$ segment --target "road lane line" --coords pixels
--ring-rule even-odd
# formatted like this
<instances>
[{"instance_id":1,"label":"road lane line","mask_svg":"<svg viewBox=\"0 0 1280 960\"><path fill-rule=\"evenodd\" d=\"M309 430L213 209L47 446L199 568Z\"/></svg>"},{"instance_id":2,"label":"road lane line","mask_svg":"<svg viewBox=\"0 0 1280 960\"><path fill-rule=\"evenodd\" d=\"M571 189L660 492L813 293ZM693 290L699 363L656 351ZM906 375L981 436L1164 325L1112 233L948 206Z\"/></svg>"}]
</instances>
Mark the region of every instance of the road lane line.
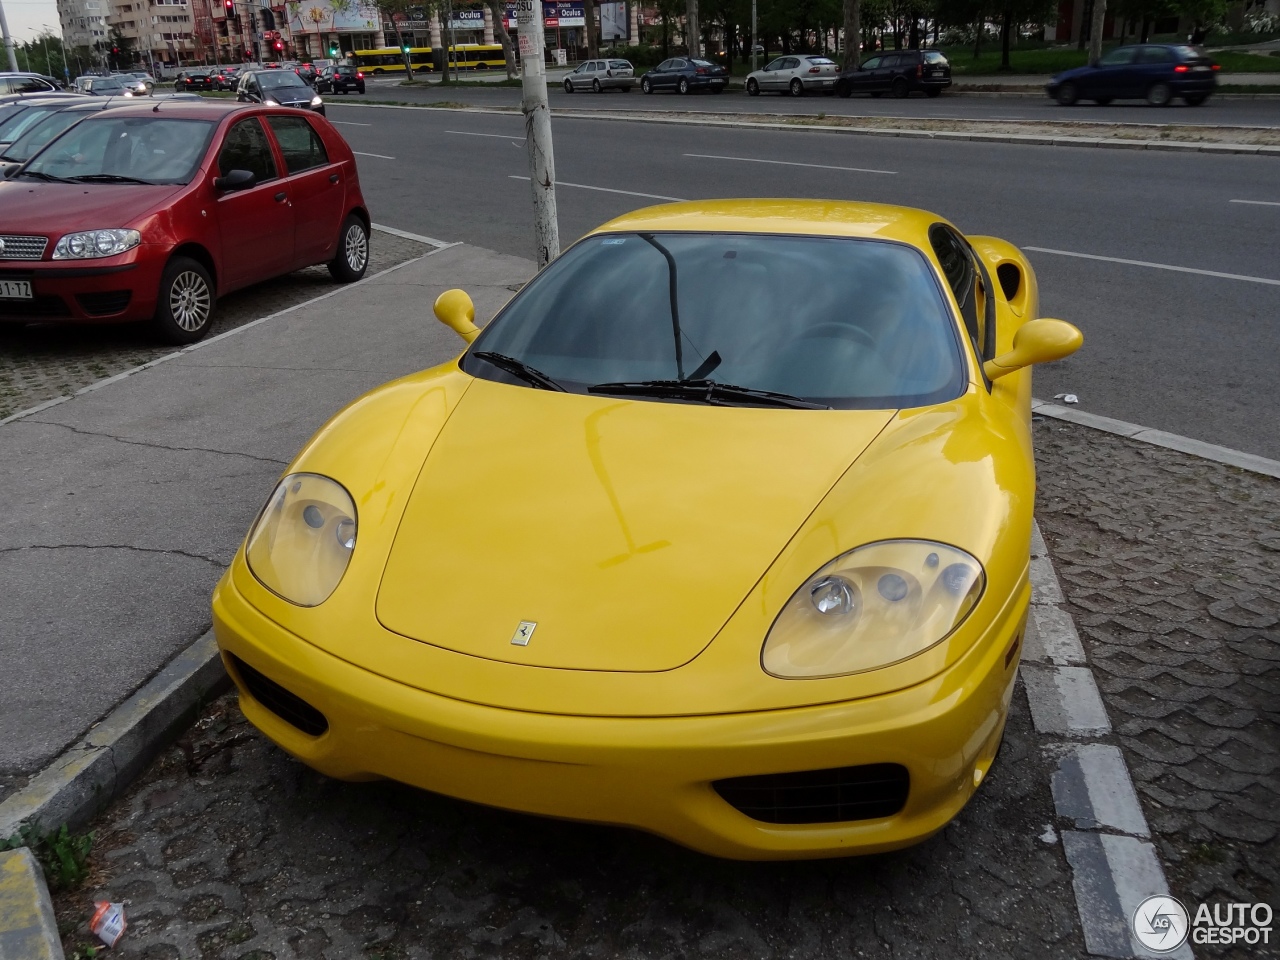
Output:
<instances>
[{"instance_id":1,"label":"road lane line","mask_svg":"<svg viewBox=\"0 0 1280 960\"><path fill-rule=\"evenodd\" d=\"M372 126L372 124L346 121L331 120L328 122L335 124L368 127Z\"/></svg>"},{"instance_id":2,"label":"road lane line","mask_svg":"<svg viewBox=\"0 0 1280 960\"><path fill-rule=\"evenodd\" d=\"M691 154L687 153L682 156L693 158L725 160L800 167L842 171L889 175L896 175L896 171L816 164L731 156Z\"/></svg>"},{"instance_id":3,"label":"road lane line","mask_svg":"<svg viewBox=\"0 0 1280 960\"><path fill-rule=\"evenodd\" d=\"M1263 201L1239 199L1233 199L1228 202L1232 203L1254 205L1276 206L1280 206L1280 202L1272 201Z\"/></svg>"},{"instance_id":4,"label":"road lane line","mask_svg":"<svg viewBox=\"0 0 1280 960\"><path fill-rule=\"evenodd\" d=\"M1110 257L1031 246L1023 246L1022 250L1071 257L1158 269L1228 279L1259 283L1269 285L1280 286L1280 280L1199 269L1130 259Z\"/></svg>"},{"instance_id":5,"label":"road lane line","mask_svg":"<svg viewBox=\"0 0 1280 960\"><path fill-rule=\"evenodd\" d=\"M684 198L680 198L637 192L579 184L562 181L556 181L556 187L567 187L646 198L676 202L685 202ZM512 175L508 178L529 182L530 177L526 176Z\"/></svg>"},{"instance_id":6,"label":"road lane line","mask_svg":"<svg viewBox=\"0 0 1280 960\"><path fill-rule=\"evenodd\" d=\"M395 157L371 153L356 151L352 151L355 155L371 157L390 160L395 160Z\"/></svg>"},{"instance_id":7,"label":"road lane line","mask_svg":"<svg viewBox=\"0 0 1280 960\"><path fill-rule=\"evenodd\" d=\"M444 131L449 134L462 135L496 138L514 140L525 140L526 138L522 136L511 136L495 134L473 132L450 130Z\"/></svg>"}]
</instances>

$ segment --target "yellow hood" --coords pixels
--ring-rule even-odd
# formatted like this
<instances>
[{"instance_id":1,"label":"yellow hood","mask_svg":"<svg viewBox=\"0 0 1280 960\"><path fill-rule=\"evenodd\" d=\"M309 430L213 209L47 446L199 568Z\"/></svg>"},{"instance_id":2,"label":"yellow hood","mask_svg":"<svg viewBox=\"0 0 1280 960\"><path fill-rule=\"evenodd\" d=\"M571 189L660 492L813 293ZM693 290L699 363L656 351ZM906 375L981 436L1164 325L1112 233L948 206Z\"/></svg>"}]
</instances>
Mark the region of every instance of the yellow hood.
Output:
<instances>
[{"instance_id":1,"label":"yellow hood","mask_svg":"<svg viewBox=\"0 0 1280 960\"><path fill-rule=\"evenodd\" d=\"M477 380L471 386L433 445L419 477L388 557L376 604L377 617L388 629L414 639L474 656L528 665L599 671L662 671L687 663L707 646L833 484L889 422L895 411L818 411L716 407L555 393ZM534 623L525 646L512 643L521 622Z\"/></svg>"}]
</instances>

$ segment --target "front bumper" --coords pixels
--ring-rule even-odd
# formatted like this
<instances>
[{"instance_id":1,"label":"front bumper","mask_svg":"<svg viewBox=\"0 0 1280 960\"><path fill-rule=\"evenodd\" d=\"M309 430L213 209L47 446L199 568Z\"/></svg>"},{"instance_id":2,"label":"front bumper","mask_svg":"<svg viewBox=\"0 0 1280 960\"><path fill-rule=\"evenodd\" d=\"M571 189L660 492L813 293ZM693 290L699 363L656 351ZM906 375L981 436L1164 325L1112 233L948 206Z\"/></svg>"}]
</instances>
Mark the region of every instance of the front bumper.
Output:
<instances>
[{"instance_id":1,"label":"front bumper","mask_svg":"<svg viewBox=\"0 0 1280 960\"><path fill-rule=\"evenodd\" d=\"M948 670L924 683L885 695L814 707L710 716L641 718L564 716L489 707L422 691L344 662L277 625L251 606L227 575L213 594L214 630L247 718L283 749L324 774L350 780L388 778L472 802L535 814L639 828L712 855L743 859L815 858L881 852L917 843L944 827L962 808L985 775L998 747L1011 697L1029 595L1025 584L1007 616ZM902 764L910 774L910 789L900 813L874 820L794 825L761 822L738 811L716 792L711 782L728 778L883 763ZM318 736L307 735L251 696L233 658L238 658L322 713L328 728ZM531 683L541 672L530 667Z\"/></svg>"},{"instance_id":2,"label":"front bumper","mask_svg":"<svg viewBox=\"0 0 1280 960\"><path fill-rule=\"evenodd\" d=\"M149 256L145 245L125 254L96 261L0 261L0 279L30 281L33 296L29 299L0 299L0 322L124 323L150 319L154 314L165 258Z\"/></svg>"}]
</instances>

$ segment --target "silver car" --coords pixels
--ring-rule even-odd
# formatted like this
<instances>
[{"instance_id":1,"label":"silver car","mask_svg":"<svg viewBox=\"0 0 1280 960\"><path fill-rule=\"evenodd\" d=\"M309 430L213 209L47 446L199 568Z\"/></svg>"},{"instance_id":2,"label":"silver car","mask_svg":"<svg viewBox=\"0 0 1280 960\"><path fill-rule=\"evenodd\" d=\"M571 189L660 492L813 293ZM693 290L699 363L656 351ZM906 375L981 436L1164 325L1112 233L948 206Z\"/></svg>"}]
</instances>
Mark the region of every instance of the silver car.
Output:
<instances>
[{"instance_id":1,"label":"silver car","mask_svg":"<svg viewBox=\"0 0 1280 960\"><path fill-rule=\"evenodd\" d=\"M566 93L589 89L597 93L610 89L619 89L629 93L634 83L634 71L631 63L625 60L612 58L606 59L585 61L563 79Z\"/></svg>"},{"instance_id":2,"label":"silver car","mask_svg":"<svg viewBox=\"0 0 1280 960\"><path fill-rule=\"evenodd\" d=\"M833 92L839 76L839 67L835 62L821 55L785 55L774 60L760 70L752 72L747 78L746 87L749 95L756 96L763 92L788 93L793 96L801 96L808 92L819 91L825 93Z\"/></svg>"}]
</instances>

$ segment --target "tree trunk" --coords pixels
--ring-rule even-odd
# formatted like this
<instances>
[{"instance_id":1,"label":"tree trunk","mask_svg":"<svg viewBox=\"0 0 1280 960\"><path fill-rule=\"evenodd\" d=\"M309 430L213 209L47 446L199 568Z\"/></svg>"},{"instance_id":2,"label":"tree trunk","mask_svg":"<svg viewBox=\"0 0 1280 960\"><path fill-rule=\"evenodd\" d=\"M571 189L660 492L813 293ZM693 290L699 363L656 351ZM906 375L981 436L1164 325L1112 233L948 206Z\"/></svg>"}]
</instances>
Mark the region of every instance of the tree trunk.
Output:
<instances>
[{"instance_id":1,"label":"tree trunk","mask_svg":"<svg viewBox=\"0 0 1280 960\"><path fill-rule=\"evenodd\" d=\"M503 49L507 78L514 79L517 75L517 68L514 48L505 21L505 0L487 0L487 4L494 22L494 28Z\"/></svg>"},{"instance_id":2,"label":"tree trunk","mask_svg":"<svg viewBox=\"0 0 1280 960\"><path fill-rule=\"evenodd\" d=\"M859 66L861 47L860 24L860 0L844 0L843 6L844 46L842 65L843 70L854 70Z\"/></svg>"},{"instance_id":3,"label":"tree trunk","mask_svg":"<svg viewBox=\"0 0 1280 960\"><path fill-rule=\"evenodd\" d=\"M1106 0L1094 0L1094 4L1090 35L1089 54L1090 63L1096 62L1101 56L1102 39L1104 30L1106 10Z\"/></svg>"},{"instance_id":4,"label":"tree trunk","mask_svg":"<svg viewBox=\"0 0 1280 960\"><path fill-rule=\"evenodd\" d=\"M670 19L664 8L662 15L662 33L661 37L662 57L664 60L670 58Z\"/></svg>"},{"instance_id":5,"label":"tree trunk","mask_svg":"<svg viewBox=\"0 0 1280 960\"><path fill-rule=\"evenodd\" d=\"M975 60L980 57L981 45L985 23L985 18L979 18L975 26L975 43L973 56Z\"/></svg>"},{"instance_id":6,"label":"tree trunk","mask_svg":"<svg viewBox=\"0 0 1280 960\"><path fill-rule=\"evenodd\" d=\"M593 60L599 57L599 45L596 24L596 15L598 0L585 0L584 6L587 58Z\"/></svg>"},{"instance_id":7,"label":"tree trunk","mask_svg":"<svg viewBox=\"0 0 1280 960\"><path fill-rule=\"evenodd\" d=\"M1083 51L1086 47L1087 37L1086 37L1091 19L1090 13L1092 9L1092 3L1088 0L1084 0L1084 4L1082 12L1080 33L1077 43L1077 49Z\"/></svg>"},{"instance_id":8,"label":"tree trunk","mask_svg":"<svg viewBox=\"0 0 1280 960\"><path fill-rule=\"evenodd\" d=\"M918 50L920 45L919 18L914 14L911 15L910 25L908 39L908 48L912 50Z\"/></svg>"},{"instance_id":9,"label":"tree trunk","mask_svg":"<svg viewBox=\"0 0 1280 960\"><path fill-rule=\"evenodd\" d=\"M1012 21L1012 9L1006 5L1002 13L1001 34L1001 62L998 69L1002 71L1011 71L1010 54L1010 41Z\"/></svg>"},{"instance_id":10,"label":"tree trunk","mask_svg":"<svg viewBox=\"0 0 1280 960\"><path fill-rule=\"evenodd\" d=\"M686 44L689 58L701 58L702 54L700 29L698 9L698 0L686 0Z\"/></svg>"}]
</instances>

